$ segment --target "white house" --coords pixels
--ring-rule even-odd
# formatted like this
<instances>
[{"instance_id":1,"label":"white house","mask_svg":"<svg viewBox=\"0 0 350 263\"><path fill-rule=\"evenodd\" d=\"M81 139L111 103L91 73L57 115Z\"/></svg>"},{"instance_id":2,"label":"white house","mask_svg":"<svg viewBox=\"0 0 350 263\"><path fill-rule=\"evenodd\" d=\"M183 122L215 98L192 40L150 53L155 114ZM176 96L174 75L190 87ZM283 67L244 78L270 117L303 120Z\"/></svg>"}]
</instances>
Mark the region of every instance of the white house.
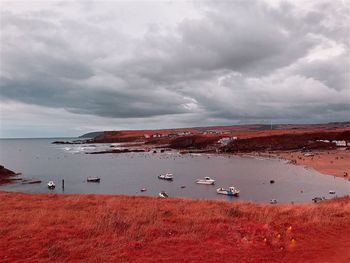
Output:
<instances>
[{"instance_id":1,"label":"white house","mask_svg":"<svg viewBox=\"0 0 350 263\"><path fill-rule=\"evenodd\" d=\"M347 145L346 141L342 140L343 141L339 141L333 140L332 142L336 144L337 147L346 147Z\"/></svg>"},{"instance_id":2,"label":"white house","mask_svg":"<svg viewBox=\"0 0 350 263\"><path fill-rule=\"evenodd\" d=\"M233 141L233 140L237 140L237 137L223 137L225 138L220 138L222 139L218 140L218 144L219 143L222 145L226 145Z\"/></svg>"}]
</instances>

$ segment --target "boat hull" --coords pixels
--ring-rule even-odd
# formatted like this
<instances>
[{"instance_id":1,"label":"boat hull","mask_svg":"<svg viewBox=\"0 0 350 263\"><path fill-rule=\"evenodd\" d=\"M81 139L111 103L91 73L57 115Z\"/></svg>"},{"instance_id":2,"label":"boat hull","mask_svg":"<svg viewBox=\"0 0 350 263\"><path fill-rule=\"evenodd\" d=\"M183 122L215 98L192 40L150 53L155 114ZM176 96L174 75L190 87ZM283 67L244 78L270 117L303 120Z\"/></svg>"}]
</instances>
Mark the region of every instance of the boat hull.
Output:
<instances>
[{"instance_id":1,"label":"boat hull","mask_svg":"<svg viewBox=\"0 0 350 263\"><path fill-rule=\"evenodd\" d=\"M173 181L173 177L162 176L158 176L158 179L170 181Z\"/></svg>"},{"instance_id":2,"label":"boat hull","mask_svg":"<svg viewBox=\"0 0 350 263\"><path fill-rule=\"evenodd\" d=\"M168 195L160 193L159 192L159 197L164 198L168 198Z\"/></svg>"},{"instance_id":3,"label":"boat hull","mask_svg":"<svg viewBox=\"0 0 350 263\"><path fill-rule=\"evenodd\" d=\"M235 197L239 196L239 193L241 192L237 191L233 192L228 190L223 189L221 190L222 189L217 189L217 194L221 194L231 196L237 196Z\"/></svg>"},{"instance_id":4,"label":"boat hull","mask_svg":"<svg viewBox=\"0 0 350 263\"><path fill-rule=\"evenodd\" d=\"M216 184L215 183L215 181L196 181L197 184L212 185Z\"/></svg>"},{"instance_id":5,"label":"boat hull","mask_svg":"<svg viewBox=\"0 0 350 263\"><path fill-rule=\"evenodd\" d=\"M100 182L100 178L87 178L87 182Z\"/></svg>"},{"instance_id":6,"label":"boat hull","mask_svg":"<svg viewBox=\"0 0 350 263\"><path fill-rule=\"evenodd\" d=\"M51 181L47 184L49 189L54 189L55 187L55 183L52 181Z\"/></svg>"}]
</instances>

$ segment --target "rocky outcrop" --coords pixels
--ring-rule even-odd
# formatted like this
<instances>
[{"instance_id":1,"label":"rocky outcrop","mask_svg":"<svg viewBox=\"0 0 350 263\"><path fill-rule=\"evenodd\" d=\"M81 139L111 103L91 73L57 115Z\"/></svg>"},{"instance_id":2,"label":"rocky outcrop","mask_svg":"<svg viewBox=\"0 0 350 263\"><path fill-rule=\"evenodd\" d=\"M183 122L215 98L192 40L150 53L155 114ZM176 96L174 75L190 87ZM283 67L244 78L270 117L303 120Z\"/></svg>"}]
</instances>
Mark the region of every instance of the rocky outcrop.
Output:
<instances>
[{"instance_id":1,"label":"rocky outcrop","mask_svg":"<svg viewBox=\"0 0 350 263\"><path fill-rule=\"evenodd\" d=\"M0 166L0 185L3 184L9 183L15 179L17 179L12 177L15 177L17 175L16 173L8 169L1 165Z\"/></svg>"},{"instance_id":2,"label":"rocky outcrop","mask_svg":"<svg viewBox=\"0 0 350 263\"><path fill-rule=\"evenodd\" d=\"M83 144L88 143L91 141L89 140L76 140L72 141L55 141L51 143L53 144Z\"/></svg>"},{"instance_id":3,"label":"rocky outcrop","mask_svg":"<svg viewBox=\"0 0 350 263\"><path fill-rule=\"evenodd\" d=\"M86 154L99 154L116 153L121 153L138 152L144 152L147 150L141 149L115 149L111 150L102 151L90 152L86 152Z\"/></svg>"},{"instance_id":4,"label":"rocky outcrop","mask_svg":"<svg viewBox=\"0 0 350 263\"><path fill-rule=\"evenodd\" d=\"M5 184L17 183L26 184L38 184L42 182L41 180L33 179L25 179L18 177L22 173L16 173L8 169L1 165L0 166L0 185Z\"/></svg>"}]
</instances>

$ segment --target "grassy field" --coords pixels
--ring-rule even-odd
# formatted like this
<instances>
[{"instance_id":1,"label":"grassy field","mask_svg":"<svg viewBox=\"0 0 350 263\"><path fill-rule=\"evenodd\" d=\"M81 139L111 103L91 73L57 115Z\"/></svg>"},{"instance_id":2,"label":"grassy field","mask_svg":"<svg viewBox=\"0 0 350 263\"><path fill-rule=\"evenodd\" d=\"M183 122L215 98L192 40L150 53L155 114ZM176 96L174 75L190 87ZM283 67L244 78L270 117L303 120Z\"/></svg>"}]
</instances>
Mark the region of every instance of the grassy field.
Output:
<instances>
[{"instance_id":1,"label":"grassy field","mask_svg":"<svg viewBox=\"0 0 350 263\"><path fill-rule=\"evenodd\" d=\"M350 262L350 197L343 198L318 204L298 205L262 205L250 203L215 201L200 201L181 199L161 199L146 197L135 197L104 195L76 195L32 194L0 192L0 262L157 262Z\"/></svg>"}]
</instances>

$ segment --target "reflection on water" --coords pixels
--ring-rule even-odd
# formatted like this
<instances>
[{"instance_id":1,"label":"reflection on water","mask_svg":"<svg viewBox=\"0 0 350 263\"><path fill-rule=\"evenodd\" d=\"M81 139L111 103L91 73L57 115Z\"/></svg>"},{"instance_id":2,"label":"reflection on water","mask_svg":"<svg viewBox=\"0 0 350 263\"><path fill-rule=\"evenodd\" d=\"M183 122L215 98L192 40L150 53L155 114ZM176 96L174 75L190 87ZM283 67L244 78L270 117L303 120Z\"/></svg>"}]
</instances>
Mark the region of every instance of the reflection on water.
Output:
<instances>
[{"instance_id":1,"label":"reflection on water","mask_svg":"<svg viewBox=\"0 0 350 263\"><path fill-rule=\"evenodd\" d=\"M271 199L276 199L280 202L311 202L312 197L321 196L328 198L335 196L329 194L329 190L335 190L338 196L350 194L350 182L344 179L320 174L315 171L301 167L287 164L283 161L276 160L206 155L181 155L176 152L152 153L134 153L91 155L84 152L99 151L118 148L119 144L73 145L51 145L52 139L17 139L15 140L0 140L0 163L12 170L23 173L22 177L39 179L44 182L40 184L26 185L18 184L1 186L0 189L4 190L30 192L51 192L62 193L61 179L65 180L64 193L100 193L157 196L160 191L165 191L171 196L212 199L237 200L250 200L260 202L267 202ZM215 188L235 186L242 190L239 198L225 196L216 194ZM216 179L216 185L199 185L194 183L196 179L205 177L209 176ZM157 174L168 172L174 173L174 181L170 182L157 179ZM101 178L101 183L86 183L87 176L97 176ZM57 186L55 190L48 190L46 183L50 180L55 181ZM141 188L147 188L146 192L141 192ZM270 184L270 180L274 180L275 184Z\"/></svg>"}]
</instances>

